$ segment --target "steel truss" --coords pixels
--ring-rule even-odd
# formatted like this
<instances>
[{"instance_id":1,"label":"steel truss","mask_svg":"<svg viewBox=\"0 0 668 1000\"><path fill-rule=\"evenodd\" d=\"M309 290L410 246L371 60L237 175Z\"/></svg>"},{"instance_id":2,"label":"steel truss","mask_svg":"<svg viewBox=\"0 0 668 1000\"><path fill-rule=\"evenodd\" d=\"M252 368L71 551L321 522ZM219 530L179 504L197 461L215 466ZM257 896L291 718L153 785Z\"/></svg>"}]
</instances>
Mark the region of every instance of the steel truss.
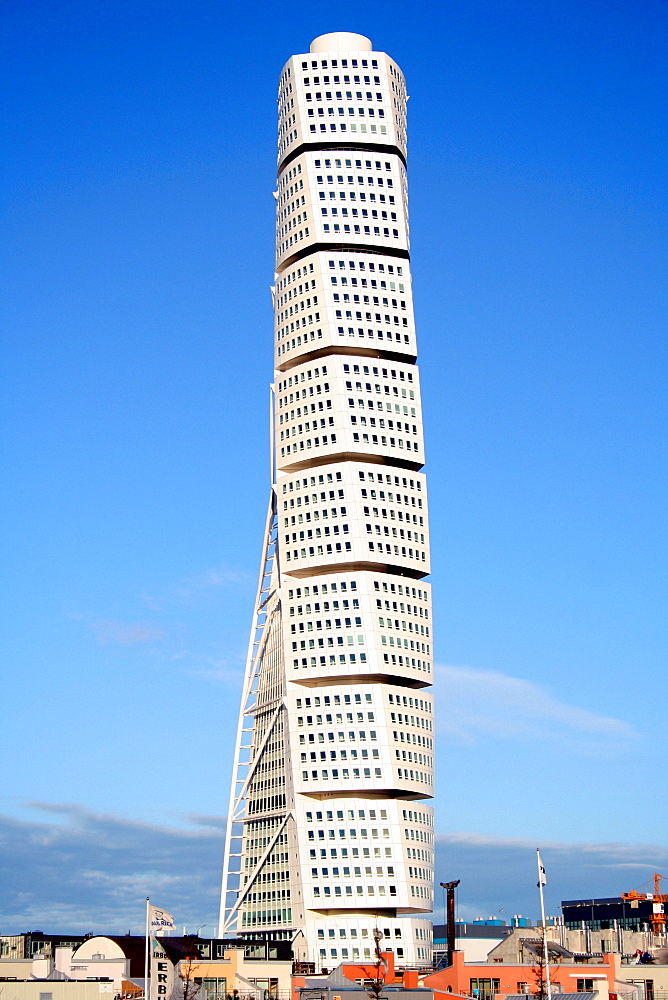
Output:
<instances>
[{"instance_id":1,"label":"steel truss","mask_svg":"<svg viewBox=\"0 0 668 1000\"><path fill-rule=\"evenodd\" d=\"M270 631L271 616L279 588L277 499L275 491L272 487L267 515L254 615L248 648L237 731L226 826L219 925L219 935L223 936L236 930L239 908L287 821L288 815L279 826L268 847L259 861L245 886L241 886L241 864L244 824L249 786L256 768L262 759L262 753L283 708L283 701L277 702L260 745L253 748L254 719L257 708L257 693L264 651Z\"/></svg>"}]
</instances>

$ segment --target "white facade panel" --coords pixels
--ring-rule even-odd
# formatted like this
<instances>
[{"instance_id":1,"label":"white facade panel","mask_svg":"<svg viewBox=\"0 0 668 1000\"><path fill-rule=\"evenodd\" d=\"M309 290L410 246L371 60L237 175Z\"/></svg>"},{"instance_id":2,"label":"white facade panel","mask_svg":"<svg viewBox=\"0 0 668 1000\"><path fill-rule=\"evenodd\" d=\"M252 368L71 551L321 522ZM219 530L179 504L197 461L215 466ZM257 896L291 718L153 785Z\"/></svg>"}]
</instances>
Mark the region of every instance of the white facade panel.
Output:
<instances>
[{"instance_id":1,"label":"white facade panel","mask_svg":"<svg viewBox=\"0 0 668 1000\"><path fill-rule=\"evenodd\" d=\"M418 370L415 365L381 359L333 355L289 369L277 382L276 461L280 471L296 470L328 461L330 456L344 454L374 457L378 461L386 461L416 470L424 464L424 450Z\"/></svg>"},{"instance_id":2,"label":"white facade panel","mask_svg":"<svg viewBox=\"0 0 668 1000\"><path fill-rule=\"evenodd\" d=\"M263 556L239 720L226 837L220 924L224 932L298 941L296 957L314 963L317 971L345 961L373 959L377 932L400 966L431 961L434 845L433 810L434 767L433 644L427 492L420 389L411 283L406 164L406 92L402 72L386 54L375 52L364 36L334 33L315 40L310 53L290 58L280 79L275 279L272 289L275 318L271 492Z\"/></svg>"},{"instance_id":3,"label":"white facade panel","mask_svg":"<svg viewBox=\"0 0 668 1000\"><path fill-rule=\"evenodd\" d=\"M396 63L384 53L349 52L344 54L328 53L296 55L289 60L282 73L278 91L279 121L278 161L280 165L305 143L317 143L333 149L339 144L370 144L396 146L405 159L406 153L406 94L404 77Z\"/></svg>"},{"instance_id":4,"label":"white facade panel","mask_svg":"<svg viewBox=\"0 0 668 1000\"><path fill-rule=\"evenodd\" d=\"M385 572L379 567L377 572L349 570L306 579L286 580L284 611L284 630L286 673L291 681L304 685L317 686L352 676L365 677L369 682L376 676L387 682L398 676L405 687L424 687L432 683L431 589L425 581L399 577Z\"/></svg>"},{"instance_id":5,"label":"white facade panel","mask_svg":"<svg viewBox=\"0 0 668 1000\"><path fill-rule=\"evenodd\" d=\"M382 246L404 258L409 248L407 212L407 178L403 163L391 154L372 152L356 153L346 149L337 151L339 155L308 152L289 162L278 179L276 250L278 266L288 264L298 253L302 258L311 246L333 242L348 242L367 248Z\"/></svg>"},{"instance_id":6,"label":"white facade panel","mask_svg":"<svg viewBox=\"0 0 668 1000\"><path fill-rule=\"evenodd\" d=\"M395 355L414 359L417 354L410 275L407 262L385 255L336 250L316 252L286 268L278 278L274 291L276 310L276 344L275 365L278 370L286 371L298 360L320 356L335 347L340 355L348 353L374 357Z\"/></svg>"},{"instance_id":7,"label":"white facade panel","mask_svg":"<svg viewBox=\"0 0 668 1000\"><path fill-rule=\"evenodd\" d=\"M292 576L314 575L334 565L377 566L384 569L390 566L403 573L419 578L429 573L429 549L426 480L425 474L401 468L353 461L342 461L336 464L319 465L283 476L278 480L279 540L283 571Z\"/></svg>"}]
</instances>

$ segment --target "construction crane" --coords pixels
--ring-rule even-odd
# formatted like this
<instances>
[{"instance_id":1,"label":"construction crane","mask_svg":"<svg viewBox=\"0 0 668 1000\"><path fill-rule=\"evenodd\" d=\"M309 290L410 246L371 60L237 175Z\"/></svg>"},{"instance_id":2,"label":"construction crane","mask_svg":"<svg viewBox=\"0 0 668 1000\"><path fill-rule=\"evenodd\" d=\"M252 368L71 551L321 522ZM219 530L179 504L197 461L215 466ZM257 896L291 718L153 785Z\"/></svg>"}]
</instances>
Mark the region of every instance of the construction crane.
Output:
<instances>
[{"instance_id":1,"label":"construction crane","mask_svg":"<svg viewBox=\"0 0 668 1000\"><path fill-rule=\"evenodd\" d=\"M653 874L653 893L633 891L621 894L621 899L637 904L638 901L653 901L653 911L649 918L654 934L661 934L665 931L667 919L663 904L668 902L668 894L661 892L661 881L668 879L658 873ZM649 887L649 881L640 888Z\"/></svg>"}]
</instances>

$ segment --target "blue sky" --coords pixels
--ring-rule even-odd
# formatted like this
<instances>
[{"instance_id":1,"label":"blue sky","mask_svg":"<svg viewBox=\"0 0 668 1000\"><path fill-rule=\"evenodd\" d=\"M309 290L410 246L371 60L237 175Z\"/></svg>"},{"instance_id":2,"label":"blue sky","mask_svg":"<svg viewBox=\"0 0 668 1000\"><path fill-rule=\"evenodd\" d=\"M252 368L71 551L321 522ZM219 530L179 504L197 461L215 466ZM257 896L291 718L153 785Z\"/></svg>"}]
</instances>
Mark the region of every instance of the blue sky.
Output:
<instances>
[{"instance_id":1,"label":"blue sky","mask_svg":"<svg viewBox=\"0 0 668 1000\"><path fill-rule=\"evenodd\" d=\"M543 845L551 910L565 897L615 894L666 868L666 793L662 744L666 714L666 50L668 15L664 3L566 2L339 3L334 10L313 4L8 0L3 6L2 297L3 687L1 842L11 878L0 929L128 929L147 892L175 911L178 923L213 924L231 748L267 498L267 385L271 377L271 304L276 81L284 61L325 30L359 30L400 61L408 79L412 249L431 503L435 641L438 669L438 881L461 876L461 915L536 911L533 847ZM184 868L197 871L196 881L183 885Z\"/></svg>"}]
</instances>

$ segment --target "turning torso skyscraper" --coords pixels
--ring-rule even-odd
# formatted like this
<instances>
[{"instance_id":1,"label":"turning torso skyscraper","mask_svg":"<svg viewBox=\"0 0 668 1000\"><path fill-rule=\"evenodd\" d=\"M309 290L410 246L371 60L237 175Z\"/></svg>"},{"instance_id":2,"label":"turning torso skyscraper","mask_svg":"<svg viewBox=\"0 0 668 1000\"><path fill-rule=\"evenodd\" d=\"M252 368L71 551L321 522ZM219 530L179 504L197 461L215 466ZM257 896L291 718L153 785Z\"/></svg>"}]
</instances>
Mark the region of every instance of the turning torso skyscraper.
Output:
<instances>
[{"instance_id":1,"label":"turning torso skyscraper","mask_svg":"<svg viewBox=\"0 0 668 1000\"><path fill-rule=\"evenodd\" d=\"M307 54L292 56L281 73L278 94L278 177L276 194L275 375L272 390L272 481L258 593L245 676L228 815L221 906L221 933L294 940L295 954L322 967L375 957L374 934L382 934L381 949L392 949L400 966L430 958L434 852L433 775L432 629L427 499L419 380L410 273L406 162L406 92L403 74L394 61L357 33L334 33L317 37Z\"/></svg>"}]
</instances>

